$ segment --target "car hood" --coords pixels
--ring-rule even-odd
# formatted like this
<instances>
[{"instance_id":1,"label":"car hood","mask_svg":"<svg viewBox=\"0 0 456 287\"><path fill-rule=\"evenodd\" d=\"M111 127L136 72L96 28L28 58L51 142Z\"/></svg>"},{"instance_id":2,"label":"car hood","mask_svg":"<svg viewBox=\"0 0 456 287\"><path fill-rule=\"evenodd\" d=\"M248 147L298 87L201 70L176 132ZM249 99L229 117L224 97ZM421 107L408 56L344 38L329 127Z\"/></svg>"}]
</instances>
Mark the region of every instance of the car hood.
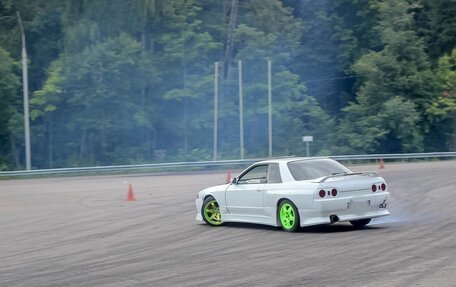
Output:
<instances>
[{"instance_id":1,"label":"car hood","mask_svg":"<svg viewBox=\"0 0 456 287\"><path fill-rule=\"evenodd\" d=\"M222 185L218 185L206 188L201 191L202 192L208 193L216 191L225 191L230 184L220 184Z\"/></svg>"}]
</instances>

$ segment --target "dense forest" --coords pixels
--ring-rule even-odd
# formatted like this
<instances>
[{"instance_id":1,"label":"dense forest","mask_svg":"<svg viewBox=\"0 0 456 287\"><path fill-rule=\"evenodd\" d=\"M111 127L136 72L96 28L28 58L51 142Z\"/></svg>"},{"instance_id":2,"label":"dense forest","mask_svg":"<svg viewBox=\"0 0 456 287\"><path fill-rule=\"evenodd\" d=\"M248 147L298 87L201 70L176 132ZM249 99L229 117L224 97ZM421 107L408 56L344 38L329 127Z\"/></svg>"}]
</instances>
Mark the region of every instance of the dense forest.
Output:
<instances>
[{"instance_id":1,"label":"dense forest","mask_svg":"<svg viewBox=\"0 0 456 287\"><path fill-rule=\"evenodd\" d=\"M218 150L220 159L236 159L240 158L238 60L243 64L243 116L246 158L268 157L268 60L272 60L272 98L273 156L305 155L304 135L312 135L311 154L316 155L442 151L456 151L456 0L317 0L128 0L0 0L0 170L24 169L24 131L21 62L21 37L17 11L23 20L28 54L32 168L48 168L157 162L211 160L213 151L214 87L214 63L220 62L219 77Z\"/></svg>"}]
</instances>

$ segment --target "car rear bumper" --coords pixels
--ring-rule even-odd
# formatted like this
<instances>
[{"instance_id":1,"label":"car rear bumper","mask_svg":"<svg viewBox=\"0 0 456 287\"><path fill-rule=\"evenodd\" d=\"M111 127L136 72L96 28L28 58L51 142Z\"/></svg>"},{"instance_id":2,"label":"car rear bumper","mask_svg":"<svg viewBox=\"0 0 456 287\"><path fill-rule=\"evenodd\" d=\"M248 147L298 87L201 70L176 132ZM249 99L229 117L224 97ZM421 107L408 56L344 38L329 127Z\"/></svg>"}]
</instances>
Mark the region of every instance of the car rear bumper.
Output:
<instances>
[{"instance_id":1,"label":"car rear bumper","mask_svg":"<svg viewBox=\"0 0 456 287\"><path fill-rule=\"evenodd\" d=\"M325 199L314 199L313 210L299 210L301 226L307 226L321 224L327 224L332 223L330 219L330 215L337 215L339 222L355 220L367 218L373 218L390 215L389 211L387 210L389 193L388 192L352 197L340 197Z\"/></svg>"}]
</instances>

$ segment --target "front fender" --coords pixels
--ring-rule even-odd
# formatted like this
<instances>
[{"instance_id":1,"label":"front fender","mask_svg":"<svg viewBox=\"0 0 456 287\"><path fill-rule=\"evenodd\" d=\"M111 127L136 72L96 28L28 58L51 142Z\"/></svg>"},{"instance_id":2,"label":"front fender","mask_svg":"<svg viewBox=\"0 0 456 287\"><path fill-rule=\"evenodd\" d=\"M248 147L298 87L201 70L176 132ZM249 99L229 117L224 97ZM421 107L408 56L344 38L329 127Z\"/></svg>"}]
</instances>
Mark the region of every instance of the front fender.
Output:
<instances>
[{"instance_id":1,"label":"front fender","mask_svg":"<svg viewBox=\"0 0 456 287\"><path fill-rule=\"evenodd\" d=\"M200 213L201 209L202 202L209 196L210 196L214 197L218 204L220 208L222 215L227 212L226 211L226 205L225 194L226 190L230 184L222 184L224 185L220 185L207 188L199 192L198 196L201 200L201 204L199 207L198 213Z\"/></svg>"},{"instance_id":2,"label":"front fender","mask_svg":"<svg viewBox=\"0 0 456 287\"><path fill-rule=\"evenodd\" d=\"M213 196L216 200L218 202L219 206L225 206L225 192L228 187L231 184L222 184L224 185L219 185L211 187L204 189L200 192L200 197L204 199L208 196Z\"/></svg>"}]
</instances>

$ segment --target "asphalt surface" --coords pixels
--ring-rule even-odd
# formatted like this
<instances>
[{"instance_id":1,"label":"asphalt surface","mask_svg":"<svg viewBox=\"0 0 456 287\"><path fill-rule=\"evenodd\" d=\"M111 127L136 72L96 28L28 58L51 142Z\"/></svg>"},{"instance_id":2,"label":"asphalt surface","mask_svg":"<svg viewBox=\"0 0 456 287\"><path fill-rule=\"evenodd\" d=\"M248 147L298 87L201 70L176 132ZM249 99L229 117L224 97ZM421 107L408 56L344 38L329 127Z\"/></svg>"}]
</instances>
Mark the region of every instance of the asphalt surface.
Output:
<instances>
[{"instance_id":1,"label":"asphalt surface","mask_svg":"<svg viewBox=\"0 0 456 287\"><path fill-rule=\"evenodd\" d=\"M306 228L298 233L288 233L272 227L243 224L231 224L219 227L210 227L195 221L194 195L202 188L224 182L225 173L148 176L117 176L14 180L0 181L0 286L456 286L456 161L404 164L388 164L380 173L387 181L392 196L390 208L391 216L375 220L366 230L354 230L349 223ZM137 202L126 202L127 183L132 183ZM377 170L376 166L351 168L355 170Z\"/></svg>"}]
</instances>

